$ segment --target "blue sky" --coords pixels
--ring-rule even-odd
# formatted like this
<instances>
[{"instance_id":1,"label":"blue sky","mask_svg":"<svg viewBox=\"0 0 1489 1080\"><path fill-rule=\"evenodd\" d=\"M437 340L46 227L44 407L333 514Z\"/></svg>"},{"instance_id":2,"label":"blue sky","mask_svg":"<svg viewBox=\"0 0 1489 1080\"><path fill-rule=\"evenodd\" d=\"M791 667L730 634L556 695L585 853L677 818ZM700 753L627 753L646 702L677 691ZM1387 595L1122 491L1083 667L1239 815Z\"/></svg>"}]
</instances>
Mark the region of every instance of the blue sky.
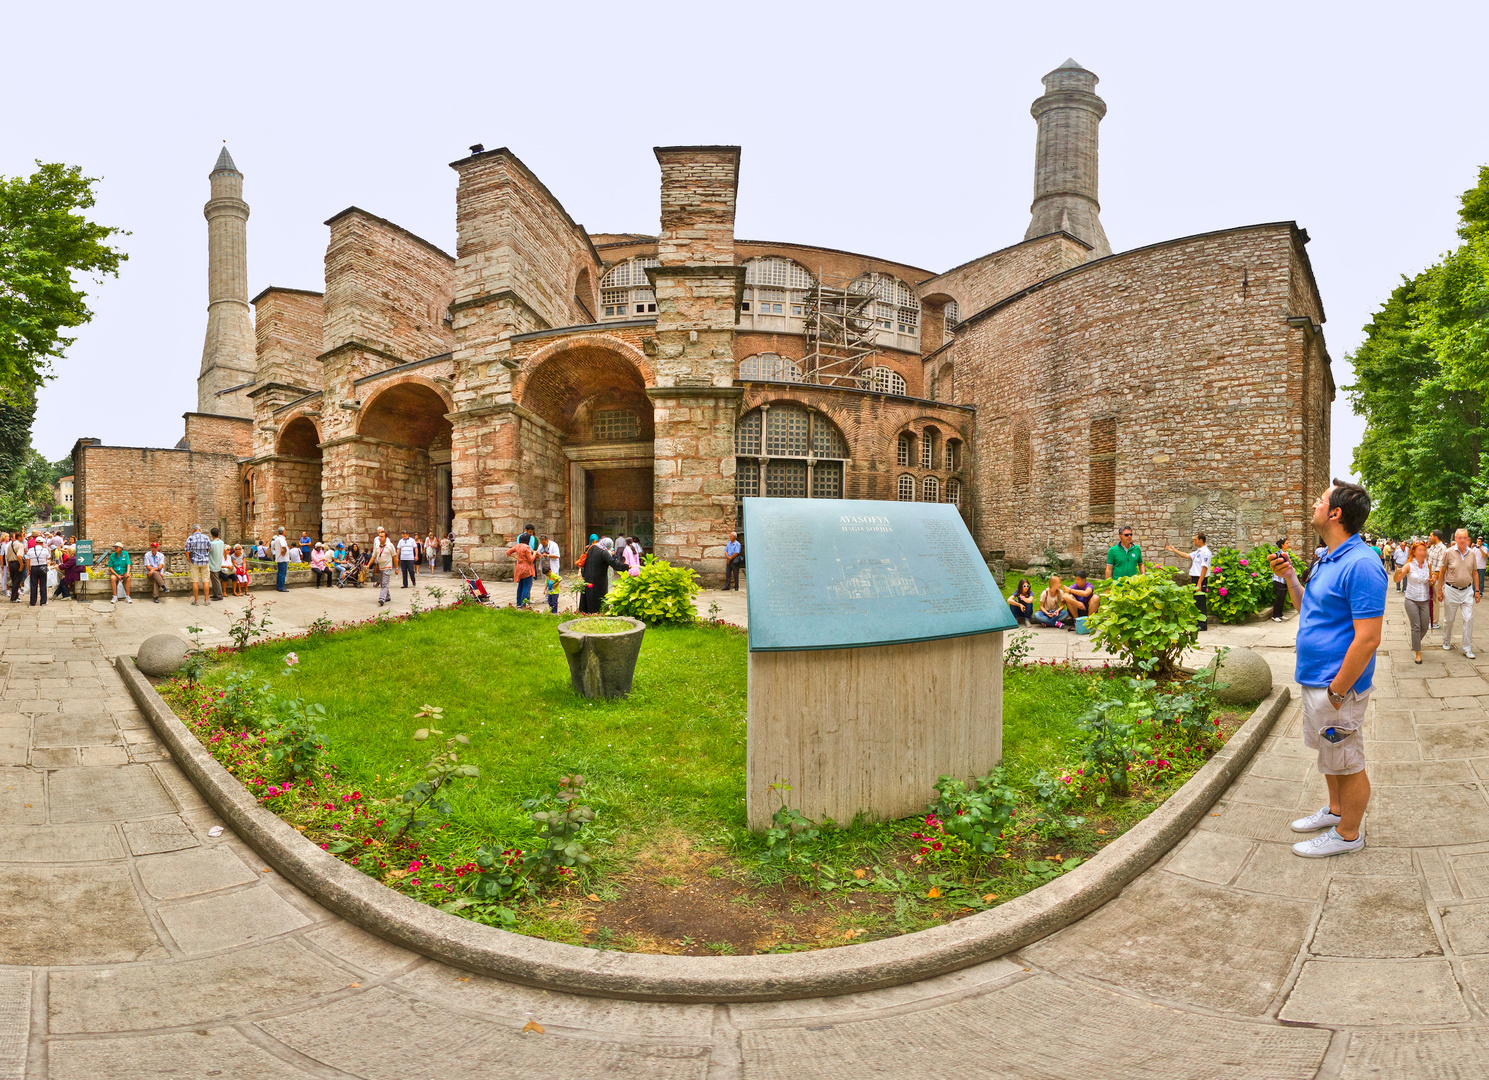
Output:
<instances>
[{"instance_id":1,"label":"blue sky","mask_svg":"<svg viewBox=\"0 0 1489 1080\"><path fill-rule=\"evenodd\" d=\"M30 171L32 160L65 161L101 178L96 219L131 230L123 273L94 290L95 315L41 396L34 441L47 457L63 456L80 435L124 445L173 445L194 399L206 313L205 222L207 175L225 138L247 181L250 293L269 285L320 288L327 217L354 203L454 251L452 162L472 143L511 147L591 231L656 230L656 144L737 143L743 146L738 236L847 248L940 270L1020 239L1028 220L1035 127L1028 110L1044 74L1071 56L1098 74L1109 112L1101 127L1101 216L1115 250L1230 226L1293 218L1306 228L1328 318L1325 332L1340 387L1352 381L1347 360L1372 312L1398 282L1453 246L1457 199L1489 157L1481 62L1489 5L1479 4L1098 4L616 5L362 4L136 5L27 6L7 14L9 50L0 77L0 175ZM1362 428L1341 391L1333 410L1333 466L1344 473Z\"/></svg>"}]
</instances>

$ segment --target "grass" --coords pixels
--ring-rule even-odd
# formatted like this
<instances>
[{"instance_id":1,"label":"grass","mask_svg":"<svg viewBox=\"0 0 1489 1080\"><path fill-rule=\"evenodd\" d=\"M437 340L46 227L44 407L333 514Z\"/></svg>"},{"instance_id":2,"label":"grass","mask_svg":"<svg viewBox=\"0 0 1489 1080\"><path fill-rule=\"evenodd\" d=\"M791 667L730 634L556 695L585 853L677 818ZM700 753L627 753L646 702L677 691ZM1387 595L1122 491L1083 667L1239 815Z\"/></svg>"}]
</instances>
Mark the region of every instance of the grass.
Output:
<instances>
[{"instance_id":1,"label":"grass","mask_svg":"<svg viewBox=\"0 0 1489 1080\"><path fill-rule=\"evenodd\" d=\"M1087 818L1071 830L1040 829L1033 802L998 858L925 859L911 831L926 828L918 818L825 830L810 852L793 862L765 861L766 841L745 829L746 636L716 625L648 627L629 699L592 703L574 695L556 630L563 617L463 605L354 630L262 644L213 664L199 690L176 684L166 695L220 759L305 834L395 888L437 905L462 894L461 874L478 849L532 849L535 831L523 802L555 791L561 776L584 775L583 800L599 814L582 838L596 862L509 908L476 907L462 913L538 936L605 947L712 954L819 947L916 930L1005 901L1054 877L1140 820L1205 759L1198 751L1135 783L1133 797L1074 810ZM1118 687L1106 674L1035 663L1004 672L1004 771L1011 786L1026 790L1038 774L1058 774L1079 764L1086 737L1076 723L1097 690ZM226 730L204 703L230 676L242 671L273 683L273 693L323 704L327 770L291 794L283 773L262 762L261 735ZM444 739L415 742L414 731L430 725L472 740L461 761L479 766L480 778L450 785L448 819L394 843L373 822L388 817ZM427 705L444 710L438 720L414 716ZM292 651L299 659L291 674L284 657Z\"/></svg>"}]
</instances>

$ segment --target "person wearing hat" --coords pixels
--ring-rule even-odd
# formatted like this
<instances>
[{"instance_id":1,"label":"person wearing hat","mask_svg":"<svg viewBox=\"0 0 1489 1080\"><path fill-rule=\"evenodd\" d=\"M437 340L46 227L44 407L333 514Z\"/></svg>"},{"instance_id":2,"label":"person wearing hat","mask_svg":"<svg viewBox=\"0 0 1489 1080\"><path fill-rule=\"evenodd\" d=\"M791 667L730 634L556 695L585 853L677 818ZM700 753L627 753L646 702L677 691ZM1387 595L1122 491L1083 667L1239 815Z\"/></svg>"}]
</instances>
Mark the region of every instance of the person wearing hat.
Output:
<instances>
[{"instance_id":1,"label":"person wearing hat","mask_svg":"<svg viewBox=\"0 0 1489 1080\"><path fill-rule=\"evenodd\" d=\"M39 537L32 537L37 541L28 549L27 558L30 569L30 606L37 606L39 593L41 606L45 606L49 596L49 587L47 581L47 573L52 549Z\"/></svg>"},{"instance_id":2,"label":"person wearing hat","mask_svg":"<svg viewBox=\"0 0 1489 1080\"><path fill-rule=\"evenodd\" d=\"M149 549L144 556L144 564L151 587L153 600L156 604L160 603L160 594L165 591L166 585L164 574L166 562L164 554L159 551L159 541L152 541Z\"/></svg>"},{"instance_id":3,"label":"person wearing hat","mask_svg":"<svg viewBox=\"0 0 1489 1080\"><path fill-rule=\"evenodd\" d=\"M130 590L131 560L130 555L124 549L122 542L116 542L112 552L108 557L112 593L111 603L117 603L120 585L122 583L124 598L132 604L132 598L129 594Z\"/></svg>"}]
</instances>

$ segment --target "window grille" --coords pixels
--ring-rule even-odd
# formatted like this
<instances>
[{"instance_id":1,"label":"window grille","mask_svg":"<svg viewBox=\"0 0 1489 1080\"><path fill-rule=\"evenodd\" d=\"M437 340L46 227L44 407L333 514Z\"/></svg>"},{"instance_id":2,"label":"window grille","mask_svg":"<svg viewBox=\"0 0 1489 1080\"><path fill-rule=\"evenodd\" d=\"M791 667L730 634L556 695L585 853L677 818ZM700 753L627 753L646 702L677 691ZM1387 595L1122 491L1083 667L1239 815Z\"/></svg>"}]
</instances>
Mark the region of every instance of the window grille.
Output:
<instances>
[{"instance_id":1,"label":"window grille","mask_svg":"<svg viewBox=\"0 0 1489 1080\"><path fill-rule=\"evenodd\" d=\"M799 364L773 353L761 353L744 358L740 363L740 378L744 380L760 380L794 382L802 382L803 374Z\"/></svg>"},{"instance_id":2,"label":"window grille","mask_svg":"<svg viewBox=\"0 0 1489 1080\"><path fill-rule=\"evenodd\" d=\"M762 413L756 410L743 417L736 428L736 442L735 453L743 455L758 455L761 451L761 427Z\"/></svg>"},{"instance_id":3,"label":"window grille","mask_svg":"<svg viewBox=\"0 0 1489 1080\"><path fill-rule=\"evenodd\" d=\"M947 480L946 489L946 502L960 508L961 502L961 482L955 479Z\"/></svg>"},{"instance_id":4,"label":"window grille","mask_svg":"<svg viewBox=\"0 0 1489 1080\"><path fill-rule=\"evenodd\" d=\"M759 495L759 461L752 459L743 459L736 462L736 498L755 497Z\"/></svg>"},{"instance_id":5,"label":"window grille","mask_svg":"<svg viewBox=\"0 0 1489 1080\"><path fill-rule=\"evenodd\" d=\"M939 483L937 478L933 476L928 476L923 478L923 501L935 503L939 501Z\"/></svg>"},{"instance_id":6,"label":"window grille","mask_svg":"<svg viewBox=\"0 0 1489 1080\"><path fill-rule=\"evenodd\" d=\"M813 414L812 419L812 452L815 457L843 459L848 457L846 443L843 437L833 424L821 415Z\"/></svg>"},{"instance_id":7,"label":"window grille","mask_svg":"<svg viewBox=\"0 0 1489 1080\"><path fill-rule=\"evenodd\" d=\"M612 267L601 280L601 321L630 318L656 314L655 296L645 272L646 268L659 266L660 262L656 257L637 257Z\"/></svg>"},{"instance_id":8,"label":"window grille","mask_svg":"<svg viewBox=\"0 0 1489 1080\"><path fill-rule=\"evenodd\" d=\"M809 414L806 409L790 406L777 406L768 412L765 428L765 454L770 457L783 456L807 456L809 437Z\"/></svg>"},{"instance_id":9,"label":"window grille","mask_svg":"<svg viewBox=\"0 0 1489 1080\"><path fill-rule=\"evenodd\" d=\"M914 501L915 497L915 485L914 478L909 475L901 475L898 480L898 501Z\"/></svg>"},{"instance_id":10,"label":"window grille","mask_svg":"<svg viewBox=\"0 0 1489 1080\"><path fill-rule=\"evenodd\" d=\"M592 425L592 435L595 440L601 442L613 442L633 440L639 437L639 421L636 413L629 411L601 411L594 414Z\"/></svg>"},{"instance_id":11,"label":"window grille","mask_svg":"<svg viewBox=\"0 0 1489 1080\"><path fill-rule=\"evenodd\" d=\"M872 370L872 387L875 392L904 396L906 392L906 384L904 378L890 368L882 367L877 367Z\"/></svg>"},{"instance_id":12,"label":"window grille","mask_svg":"<svg viewBox=\"0 0 1489 1080\"><path fill-rule=\"evenodd\" d=\"M842 462L822 462L818 461L812 468L812 498L827 498L836 499L842 497Z\"/></svg>"},{"instance_id":13,"label":"window grille","mask_svg":"<svg viewBox=\"0 0 1489 1080\"><path fill-rule=\"evenodd\" d=\"M897 465L904 467L908 467L911 462L911 455L910 436L903 434L898 437L897 456Z\"/></svg>"},{"instance_id":14,"label":"window grille","mask_svg":"<svg viewBox=\"0 0 1489 1080\"><path fill-rule=\"evenodd\" d=\"M767 497L784 498L804 498L807 494L807 467L805 461L788 459L780 460L772 459L767 463L765 483Z\"/></svg>"},{"instance_id":15,"label":"window grille","mask_svg":"<svg viewBox=\"0 0 1489 1080\"><path fill-rule=\"evenodd\" d=\"M952 440L948 439L945 445L945 467L947 471L956 471L958 467L957 457L960 444L958 440Z\"/></svg>"},{"instance_id":16,"label":"window grille","mask_svg":"<svg viewBox=\"0 0 1489 1080\"><path fill-rule=\"evenodd\" d=\"M959 315L959 308L957 302L953 300L947 302L944 309L945 326L945 330L948 334L953 332L955 327L960 320Z\"/></svg>"},{"instance_id":17,"label":"window grille","mask_svg":"<svg viewBox=\"0 0 1489 1080\"><path fill-rule=\"evenodd\" d=\"M935 459L934 448L934 434L931 428L922 433L921 452L921 468L928 469L933 468Z\"/></svg>"}]
</instances>

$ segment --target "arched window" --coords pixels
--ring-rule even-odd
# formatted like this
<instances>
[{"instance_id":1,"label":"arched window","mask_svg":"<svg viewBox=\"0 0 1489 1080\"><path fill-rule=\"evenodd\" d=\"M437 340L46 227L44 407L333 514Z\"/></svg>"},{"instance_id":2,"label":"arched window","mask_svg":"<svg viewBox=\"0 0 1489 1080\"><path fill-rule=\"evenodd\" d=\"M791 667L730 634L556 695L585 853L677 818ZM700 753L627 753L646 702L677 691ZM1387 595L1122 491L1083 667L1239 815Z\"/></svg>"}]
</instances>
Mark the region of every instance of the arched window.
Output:
<instances>
[{"instance_id":1,"label":"arched window","mask_svg":"<svg viewBox=\"0 0 1489 1080\"><path fill-rule=\"evenodd\" d=\"M936 461L935 444L938 433L934 427L926 427L922 433L920 468L930 469L935 467Z\"/></svg>"},{"instance_id":2,"label":"arched window","mask_svg":"<svg viewBox=\"0 0 1489 1080\"><path fill-rule=\"evenodd\" d=\"M782 404L757 408L741 418L736 427L736 494L738 498L758 496L796 498L843 498L845 462L850 458L845 438L828 417L799 405Z\"/></svg>"},{"instance_id":3,"label":"arched window","mask_svg":"<svg viewBox=\"0 0 1489 1080\"><path fill-rule=\"evenodd\" d=\"M803 375L800 365L796 362L772 353L762 353L749 356L740 361L739 375L742 380L751 380L797 382L802 381Z\"/></svg>"},{"instance_id":4,"label":"arched window","mask_svg":"<svg viewBox=\"0 0 1489 1080\"><path fill-rule=\"evenodd\" d=\"M873 314L876 328L881 331L903 336L919 337L920 304L914 289L906 283L889 274L871 273L862 276L854 282L853 291L860 293L871 291L875 298Z\"/></svg>"},{"instance_id":5,"label":"arched window","mask_svg":"<svg viewBox=\"0 0 1489 1080\"><path fill-rule=\"evenodd\" d=\"M902 433L897 439L897 465L907 467L911 465L912 449L911 445L913 437L907 433Z\"/></svg>"},{"instance_id":6,"label":"arched window","mask_svg":"<svg viewBox=\"0 0 1489 1080\"><path fill-rule=\"evenodd\" d=\"M915 501L915 482L913 476L907 475L899 476L897 488L898 501Z\"/></svg>"},{"instance_id":7,"label":"arched window","mask_svg":"<svg viewBox=\"0 0 1489 1080\"><path fill-rule=\"evenodd\" d=\"M961 504L961 482L955 479L951 479L947 481L945 492L945 501L959 508Z\"/></svg>"},{"instance_id":8,"label":"arched window","mask_svg":"<svg viewBox=\"0 0 1489 1080\"><path fill-rule=\"evenodd\" d=\"M872 371L872 387L875 392L902 396L906 396L906 383L901 375L887 367L874 367Z\"/></svg>"},{"instance_id":9,"label":"arched window","mask_svg":"<svg viewBox=\"0 0 1489 1080\"><path fill-rule=\"evenodd\" d=\"M805 317L806 293L812 286L812 276L803 267L788 259L777 257L761 257L747 260L744 265L746 273L744 293L741 306L741 315L803 319Z\"/></svg>"},{"instance_id":10,"label":"arched window","mask_svg":"<svg viewBox=\"0 0 1489 1080\"><path fill-rule=\"evenodd\" d=\"M923 494L922 501L929 502L939 502L939 483L937 478L933 476L927 476L923 478L922 490Z\"/></svg>"},{"instance_id":11,"label":"arched window","mask_svg":"<svg viewBox=\"0 0 1489 1080\"><path fill-rule=\"evenodd\" d=\"M645 268L660 266L659 259L647 256L634 258L611 268L601 280L601 307L600 322L654 316L657 310L655 296L645 272Z\"/></svg>"},{"instance_id":12,"label":"arched window","mask_svg":"<svg viewBox=\"0 0 1489 1080\"><path fill-rule=\"evenodd\" d=\"M946 303L944 308L945 330L947 334L953 333L955 327L960 320L959 315L959 308L956 300L951 300Z\"/></svg>"},{"instance_id":13,"label":"arched window","mask_svg":"<svg viewBox=\"0 0 1489 1080\"><path fill-rule=\"evenodd\" d=\"M945 445L945 469L950 472L958 470L961 466L960 461L961 441L954 439L947 439Z\"/></svg>"}]
</instances>

